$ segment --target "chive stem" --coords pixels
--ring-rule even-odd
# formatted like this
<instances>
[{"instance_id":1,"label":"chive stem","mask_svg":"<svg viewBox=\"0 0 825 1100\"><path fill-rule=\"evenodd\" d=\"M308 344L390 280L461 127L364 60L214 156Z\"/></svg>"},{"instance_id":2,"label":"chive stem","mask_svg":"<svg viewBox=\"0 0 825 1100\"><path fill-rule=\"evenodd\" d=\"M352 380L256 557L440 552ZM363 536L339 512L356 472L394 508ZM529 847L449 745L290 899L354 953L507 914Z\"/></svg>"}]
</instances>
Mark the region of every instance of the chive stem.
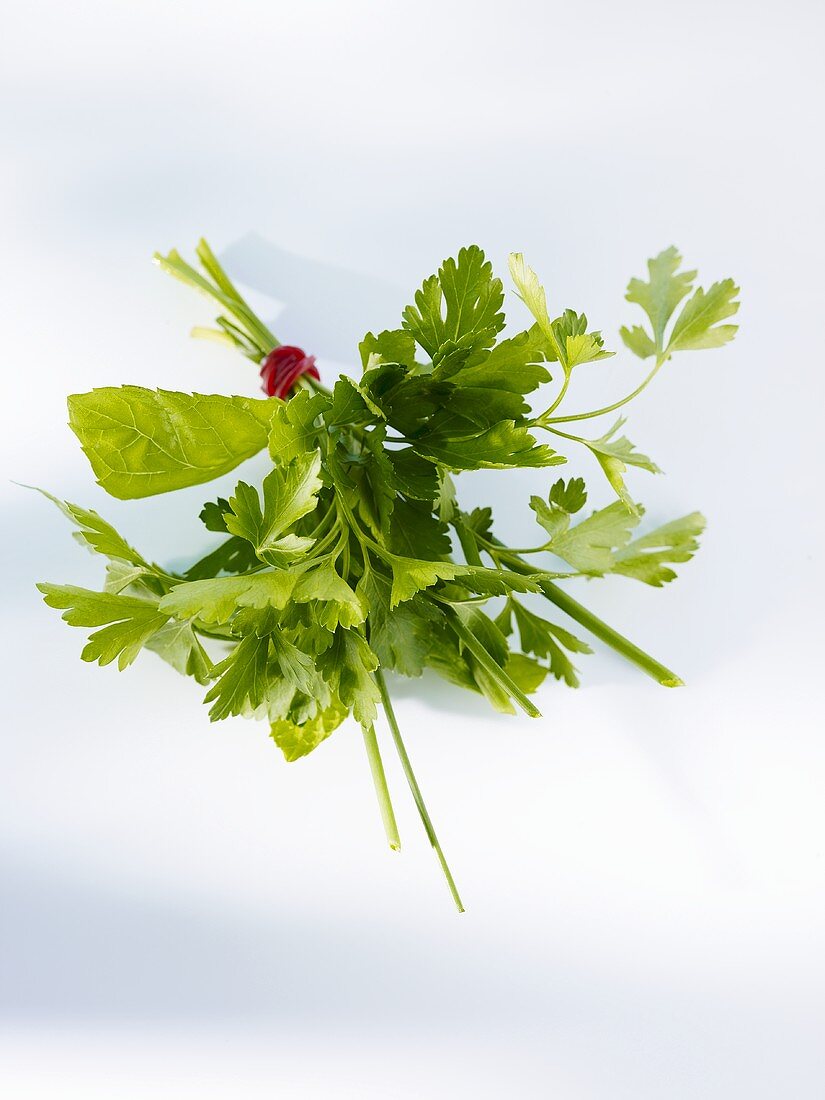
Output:
<instances>
[{"instance_id":1,"label":"chive stem","mask_svg":"<svg viewBox=\"0 0 825 1100\"><path fill-rule=\"evenodd\" d=\"M429 840L435 851L457 910L461 913L465 910L452 875L434 829L403 741L383 674L380 668L375 671L376 682L381 694L383 706L401 764Z\"/></svg>"},{"instance_id":2,"label":"chive stem","mask_svg":"<svg viewBox=\"0 0 825 1100\"><path fill-rule=\"evenodd\" d=\"M365 746L378 802L385 833L390 848L395 851L400 850L401 844L397 825L391 801L382 760L376 737L374 726L362 727Z\"/></svg>"}]
</instances>

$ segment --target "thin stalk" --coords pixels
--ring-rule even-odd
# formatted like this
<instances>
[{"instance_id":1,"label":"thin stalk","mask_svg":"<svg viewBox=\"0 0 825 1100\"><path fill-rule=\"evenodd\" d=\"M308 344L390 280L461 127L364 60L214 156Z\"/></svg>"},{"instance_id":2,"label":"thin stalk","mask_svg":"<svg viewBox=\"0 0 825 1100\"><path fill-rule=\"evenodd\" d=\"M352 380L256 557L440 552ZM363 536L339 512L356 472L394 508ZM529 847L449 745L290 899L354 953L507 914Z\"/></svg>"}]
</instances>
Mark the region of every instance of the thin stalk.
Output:
<instances>
[{"instance_id":1,"label":"thin stalk","mask_svg":"<svg viewBox=\"0 0 825 1100\"><path fill-rule=\"evenodd\" d=\"M684 682L676 674L605 623L552 582L547 581L542 584L542 590L548 599L595 636L635 664L661 685L667 687L677 687L684 686Z\"/></svg>"},{"instance_id":2,"label":"thin stalk","mask_svg":"<svg viewBox=\"0 0 825 1100\"><path fill-rule=\"evenodd\" d=\"M557 407L558 401L534 421L537 426L546 427L550 424L557 423L564 423L594 418L615 411L631 401L641 393L653 379L667 359L667 355L660 355L657 359L656 364L640 384L632 392L621 399L605 407L585 413L552 417L548 415Z\"/></svg>"},{"instance_id":3,"label":"thin stalk","mask_svg":"<svg viewBox=\"0 0 825 1100\"><path fill-rule=\"evenodd\" d=\"M545 577L540 583L542 592L548 599L591 633L637 666L663 686L670 687L685 686L680 677L611 627ZM499 555L513 571L527 576L541 574L542 570L532 567L506 548L496 539L492 539L501 548Z\"/></svg>"},{"instance_id":4,"label":"thin stalk","mask_svg":"<svg viewBox=\"0 0 825 1100\"><path fill-rule=\"evenodd\" d=\"M541 717L541 713L521 689L491 656L457 615L452 615L451 620L451 625L465 646L485 669L491 677L495 679L506 692L521 708L528 716L536 718Z\"/></svg>"},{"instance_id":5,"label":"thin stalk","mask_svg":"<svg viewBox=\"0 0 825 1100\"><path fill-rule=\"evenodd\" d=\"M374 727L362 727L365 746L384 828L387 840L391 849L395 851L400 850L401 844L396 821L391 801Z\"/></svg>"},{"instance_id":6,"label":"thin stalk","mask_svg":"<svg viewBox=\"0 0 825 1100\"><path fill-rule=\"evenodd\" d=\"M394 712L383 674L380 668L375 673L376 682L380 691L385 712L399 758L427 835L439 861L452 897L459 912L465 912L464 907L437 837L409 759Z\"/></svg>"}]
</instances>

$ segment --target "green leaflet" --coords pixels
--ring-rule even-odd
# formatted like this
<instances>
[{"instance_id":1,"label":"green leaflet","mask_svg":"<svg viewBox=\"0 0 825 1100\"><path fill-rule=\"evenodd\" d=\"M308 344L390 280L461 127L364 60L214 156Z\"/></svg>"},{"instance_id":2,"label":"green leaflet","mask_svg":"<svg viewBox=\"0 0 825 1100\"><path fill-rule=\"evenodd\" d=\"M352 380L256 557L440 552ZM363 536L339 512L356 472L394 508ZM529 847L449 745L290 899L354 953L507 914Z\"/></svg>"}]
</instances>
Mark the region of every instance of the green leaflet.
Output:
<instances>
[{"instance_id":1,"label":"green leaflet","mask_svg":"<svg viewBox=\"0 0 825 1100\"><path fill-rule=\"evenodd\" d=\"M180 621L169 620L147 639L145 647L158 655L181 674L192 676L199 684L207 684L211 678L212 663L195 632L191 621Z\"/></svg>"},{"instance_id":2,"label":"green leaflet","mask_svg":"<svg viewBox=\"0 0 825 1100\"><path fill-rule=\"evenodd\" d=\"M698 538L704 530L706 523L701 513L695 512L664 525L626 545L616 553L612 572L636 579L658 588L676 578L676 573L670 568L670 564L683 563L690 560L699 547Z\"/></svg>"},{"instance_id":3,"label":"green leaflet","mask_svg":"<svg viewBox=\"0 0 825 1100\"><path fill-rule=\"evenodd\" d=\"M684 306L674 325L668 346L668 352L720 347L732 340L739 327L735 325L723 325L718 323L738 313L739 303L736 299L738 288L731 278L711 285L707 292L699 288Z\"/></svg>"},{"instance_id":4,"label":"green leaflet","mask_svg":"<svg viewBox=\"0 0 825 1100\"><path fill-rule=\"evenodd\" d=\"M696 276L696 271L679 272L683 258L675 247L670 247L648 262L649 281L630 279L625 300L640 305L650 319L653 335L653 351L664 347L664 334L666 326L678 304L689 294ZM626 343L637 353L646 346L640 337L632 335L631 330L622 329L621 334Z\"/></svg>"},{"instance_id":5,"label":"green leaflet","mask_svg":"<svg viewBox=\"0 0 825 1100\"><path fill-rule=\"evenodd\" d=\"M615 438L616 434L626 421L622 417L599 439L583 441L596 458L610 484L620 499L631 512L637 513L638 509L627 488L623 477L629 465L655 473L661 473L659 467L647 456L638 452L632 442L625 436Z\"/></svg>"},{"instance_id":6,"label":"green leaflet","mask_svg":"<svg viewBox=\"0 0 825 1100\"><path fill-rule=\"evenodd\" d=\"M271 736L283 753L286 761L292 762L309 754L338 728L347 716L349 710L337 700L302 724L298 724L289 719L279 719L271 724Z\"/></svg>"},{"instance_id":7,"label":"green leaflet","mask_svg":"<svg viewBox=\"0 0 825 1100\"><path fill-rule=\"evenodd\" d=\"M44 490L34 487L40 493L55 504L58 508L78 529L73 535L76 539L87 546L92 551L103 555L111 559L117 559L137 567L141 571L152 571L153 567L149 565L137 551L105 520L98 513L61 500Z\"/></svg>"},{"instance_id":8,"label":"green leaflet","mask_svg":"<svg viewBox=\"0 0 825 1100\"><path fill-rule=\"evenodd\" d=\"M159 610L157 603L113 593L100 593L76 587L42 583L38 585L48 606L64 610L63 619L70 625L84 627L102 627L91 634L81 656L83 660L105 665L117 659L119 669L123 669L133 662L143 646L166 624L169 616Z\"/></svg>"},{"instance_id":9,"label":"green leaflet","mask_svg":"<svg viewBox=\"0 0 825 1100\"><path fill-rule=\"evenodd\" d=\"M415 296L415 305L407 307L403 315L404 328L426 352L437 366L451 374L470 362L474 353L490 348L504 323L504 315L500 312L503 304L503 288L500 280L493 277L491 265L477 246L461 249L457 258L445 260L437 274L428 278Z\"/></svg>"},{"instance_id":10,"label":"green leaflet","mask_svg":"<svg viewBox=\"0 0 825 1100\"><path fill-rule=\"evenodd\" d=\"M554 538L552 544L552 552L562 558L580 572L597 575L610 572L614 564L614 550L625 546L639 520L638 516L628 510L622 502L617 501L607 507L594 512L588 517Z\"/></svg>"},{"instance_id":11,"label":"green leaflet","mask_svg":"<svg viewBox=\"0 0 825 1100\"><path fill-rule=\"evenodd\" d=\"M708 290L697 288L681 309L668 338L665 331L678 305L690 295L697 275L697 271L679 271L683 257L672 246L648 262L649 281L631 279L625 299L641 306L651 323L652 336L639 326L623 327L619 332L626 346L642 359L657 355L666 357L677 351L695 350L722 346L733 338L737 330L737 325L724 325L720 323L738 312L738 288L731 278L713 284Z\"/></svg>"},{"instance_id":12,"label":"green leaflet","mask_svg":"<svg viewBox=\"0 0 825 1100\"><path fill-rule=\"evenodd\" d=\"M270 454L275 464L285 464L316 448L319 432L318 419L329 407L329 399L321 394L312 395L306 390L298 390L288 402L273 401L274 409L271 417L268 441Z\"/></svg>"},{"instance_id":13,"label":"green leaflet","mask_svg":"<svg viewBox=\"0 0 825 1100\"><path fill-rule=\"evenodd\" d=\"M335 695L351 710L356 720L363 725L369 725L375 720L380 693L372 674L379 666L378 659L364 638L353 630L338 628L335 633L333 641L329 648L318 657L317 664L319 669Z\"/></svg>"},{"instance_id":14,"label":"green leaflet","mask_svg":"<svg viewBox=\"0 0 825 1100\"><path fill-rule=\"evenodd\" d=\"M68 397L69 422L91 464L100 485L116 498L129 499L144 497L206 482L228 472L266 446L273 407L272 401L216 395L188 394L130 386L97 389Z\"/></svg>"},{"instance_id":15,"label":"green leaflet","mask_svg":"<svg viewBox=\"0 0 825 1100\"><path fill-rule=\"evenodd\" d=\"M263 609L267 608L284 609L292 597L299 575L293 572L276 570L235 577L214 578L184 582L173 587L160 601L160 610L181 619L198 619L211 624L228 623L236 610L243 608Z\"/></svg>"},{"instance_id":16,"label":"green leaflet","mask_svg":"<svg viewBox=\"0 0 825 1100\"><path fill-rule=\"evenodd\" d=\"M540 467L564 463L566 459L545 444L538 445L526 427L518 425L513 420L506 420L480 433L471 423L464 426L448 420L435 425L434 429L412 443L419 455L430 458L451 470L502 469L517 467Z\"/></svg>"},{"instance_id":17,"label":"green leaflet","mask_svg":"<svg viewBox=\"0 0 825 1100\"><path fill-rule=\"evenodd\" d=\"M263 561L274 566L285 566L306 552L313 543L313 539L292 533L292 529L301 518L314 510L317 504L317 494L322 485L319 475L321 467L320 451L311 451L283 465L275 466L265 478L262 485L263 510L256 489L240 481L229 501L230 512L223 514L227 530L233 535L246 539L254 548L257 556Z\"/></svg>"}]
</instances>

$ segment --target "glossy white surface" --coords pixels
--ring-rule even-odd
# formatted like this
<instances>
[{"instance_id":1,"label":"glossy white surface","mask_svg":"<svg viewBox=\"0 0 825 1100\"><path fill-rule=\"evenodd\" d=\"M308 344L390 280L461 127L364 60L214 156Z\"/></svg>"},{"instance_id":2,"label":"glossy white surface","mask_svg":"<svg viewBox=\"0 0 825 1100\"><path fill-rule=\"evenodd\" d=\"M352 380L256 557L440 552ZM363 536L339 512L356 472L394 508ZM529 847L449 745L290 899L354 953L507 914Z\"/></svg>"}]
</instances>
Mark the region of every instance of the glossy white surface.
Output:
<instances>
[{"instance_id":1,"label":"glossy white surface","mask_svg":"<svg viewBox=\"0 0 825 1100\"><path fill-rule=\"evenodd\" d=\"M388 748L386 755L405 850L385 850L359 734L348 727L304 763L284 765L260 728L240 721L210 728L194 689L148 655L123 676L79 662L80 638L38 601L36 579L95 583L99 566L73 544L58 513L6 480L1 486L4 529L0 1092L11 1097L313 1097L725 1098L819 1100L823 1094L825 740L822 735L822 296L821 9L813 3L437 4L57 4L40 0L8 13L0 56L2 93L3 474L97 508L153 557L176 556L184 538L208 545L194 516L208 489L124 506L98 490L65 422L64 393L123 382L254 394L255 376L241 359L185 337L210 309L147 262L155 247L189 249L204 232L285 339L315 350L328 374L351 361L362 331L391 324L421 278L461 244L479 241L503 271L508 250L523 248L560 306L582 307L615 345L617 327L633 317L622 291L649 254L675 241L708 281L732 273L743 285L742 333L732 348L675 361L631 412L627 434L669 473L665 479L638 473L633 484L656 521L701 507L711 522L702 553L662 592L618 580L585 586L588 603L684 675L689 688L668 693L604 652L582 661L583 689L542 691L543 721L501 718L436 682L397 685L399 721L469 912L456 916ZM527 497L547 482L539 471L462 478L467 503L492 501L515 537L530 532ZM586 370L577 395L620 396L640 374L628 354Z\"/></svg>"}]
</instances>

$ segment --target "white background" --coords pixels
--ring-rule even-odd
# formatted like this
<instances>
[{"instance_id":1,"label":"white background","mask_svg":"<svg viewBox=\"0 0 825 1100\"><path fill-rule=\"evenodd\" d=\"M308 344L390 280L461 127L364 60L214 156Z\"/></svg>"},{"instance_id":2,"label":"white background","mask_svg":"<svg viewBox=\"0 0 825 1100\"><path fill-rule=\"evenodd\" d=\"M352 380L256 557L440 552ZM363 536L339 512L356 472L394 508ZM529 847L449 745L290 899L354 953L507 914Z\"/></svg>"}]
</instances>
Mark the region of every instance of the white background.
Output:
<instances>
[{"instance_id":1,"label":"white background","mask_svg":"<svg viewBox=\"0 0 825 1100\"><path fill-rule=\"evenodd\" d=\"M822 636L822 8L813 2L575 3L48 3L5 5L2 53L2 473L99 509L150 555L167 560L209 544L194 518L204 489L124 506L99 490L65 422L65 393L121 383L255 394L255 371L223 349L187 340L189 325L210 320L210 308L148 263L154 248L190 248L205 233L284 338L318 352L327 375L352 361L363 331L392 324L420 279L460 245L477 240L503 270L508 250L524 249L557 306L583 308L615 347L617 326L635 319L622 291L650 254L675 241L708 282L731 273L742 283L741 335L730 348L675 360L632 410L628 434L669 476L634 475L633 486L656 521L701 507L711 520L702 553L662 592L619 579L585 587L588 602L683 675L689 687L668 693L605 652L583 659L581 691L550 684L539 695L545 719L503 718L433 680L397 685L399 719L469 911L456 916L395 764L386 754L405 847L399 856L384 847L359 734L348 726L305 762L286 766L260 726L238 720L211 728L193 687L147 655L125 674L80 663L81 638L38 601L36 579L95 584L100 572L47 503L4 480L2 840L0 1091L13 1098L314 1097L817 1098L824 1096L825 743L821 730ZM460 485L467 503L495 500L502 527L529 538L528 493L546 489L546 473L468 475ZM583 371L570 405L620 396L638 380L641 366L625 354Z\"/></svg>"}]
</instances>

